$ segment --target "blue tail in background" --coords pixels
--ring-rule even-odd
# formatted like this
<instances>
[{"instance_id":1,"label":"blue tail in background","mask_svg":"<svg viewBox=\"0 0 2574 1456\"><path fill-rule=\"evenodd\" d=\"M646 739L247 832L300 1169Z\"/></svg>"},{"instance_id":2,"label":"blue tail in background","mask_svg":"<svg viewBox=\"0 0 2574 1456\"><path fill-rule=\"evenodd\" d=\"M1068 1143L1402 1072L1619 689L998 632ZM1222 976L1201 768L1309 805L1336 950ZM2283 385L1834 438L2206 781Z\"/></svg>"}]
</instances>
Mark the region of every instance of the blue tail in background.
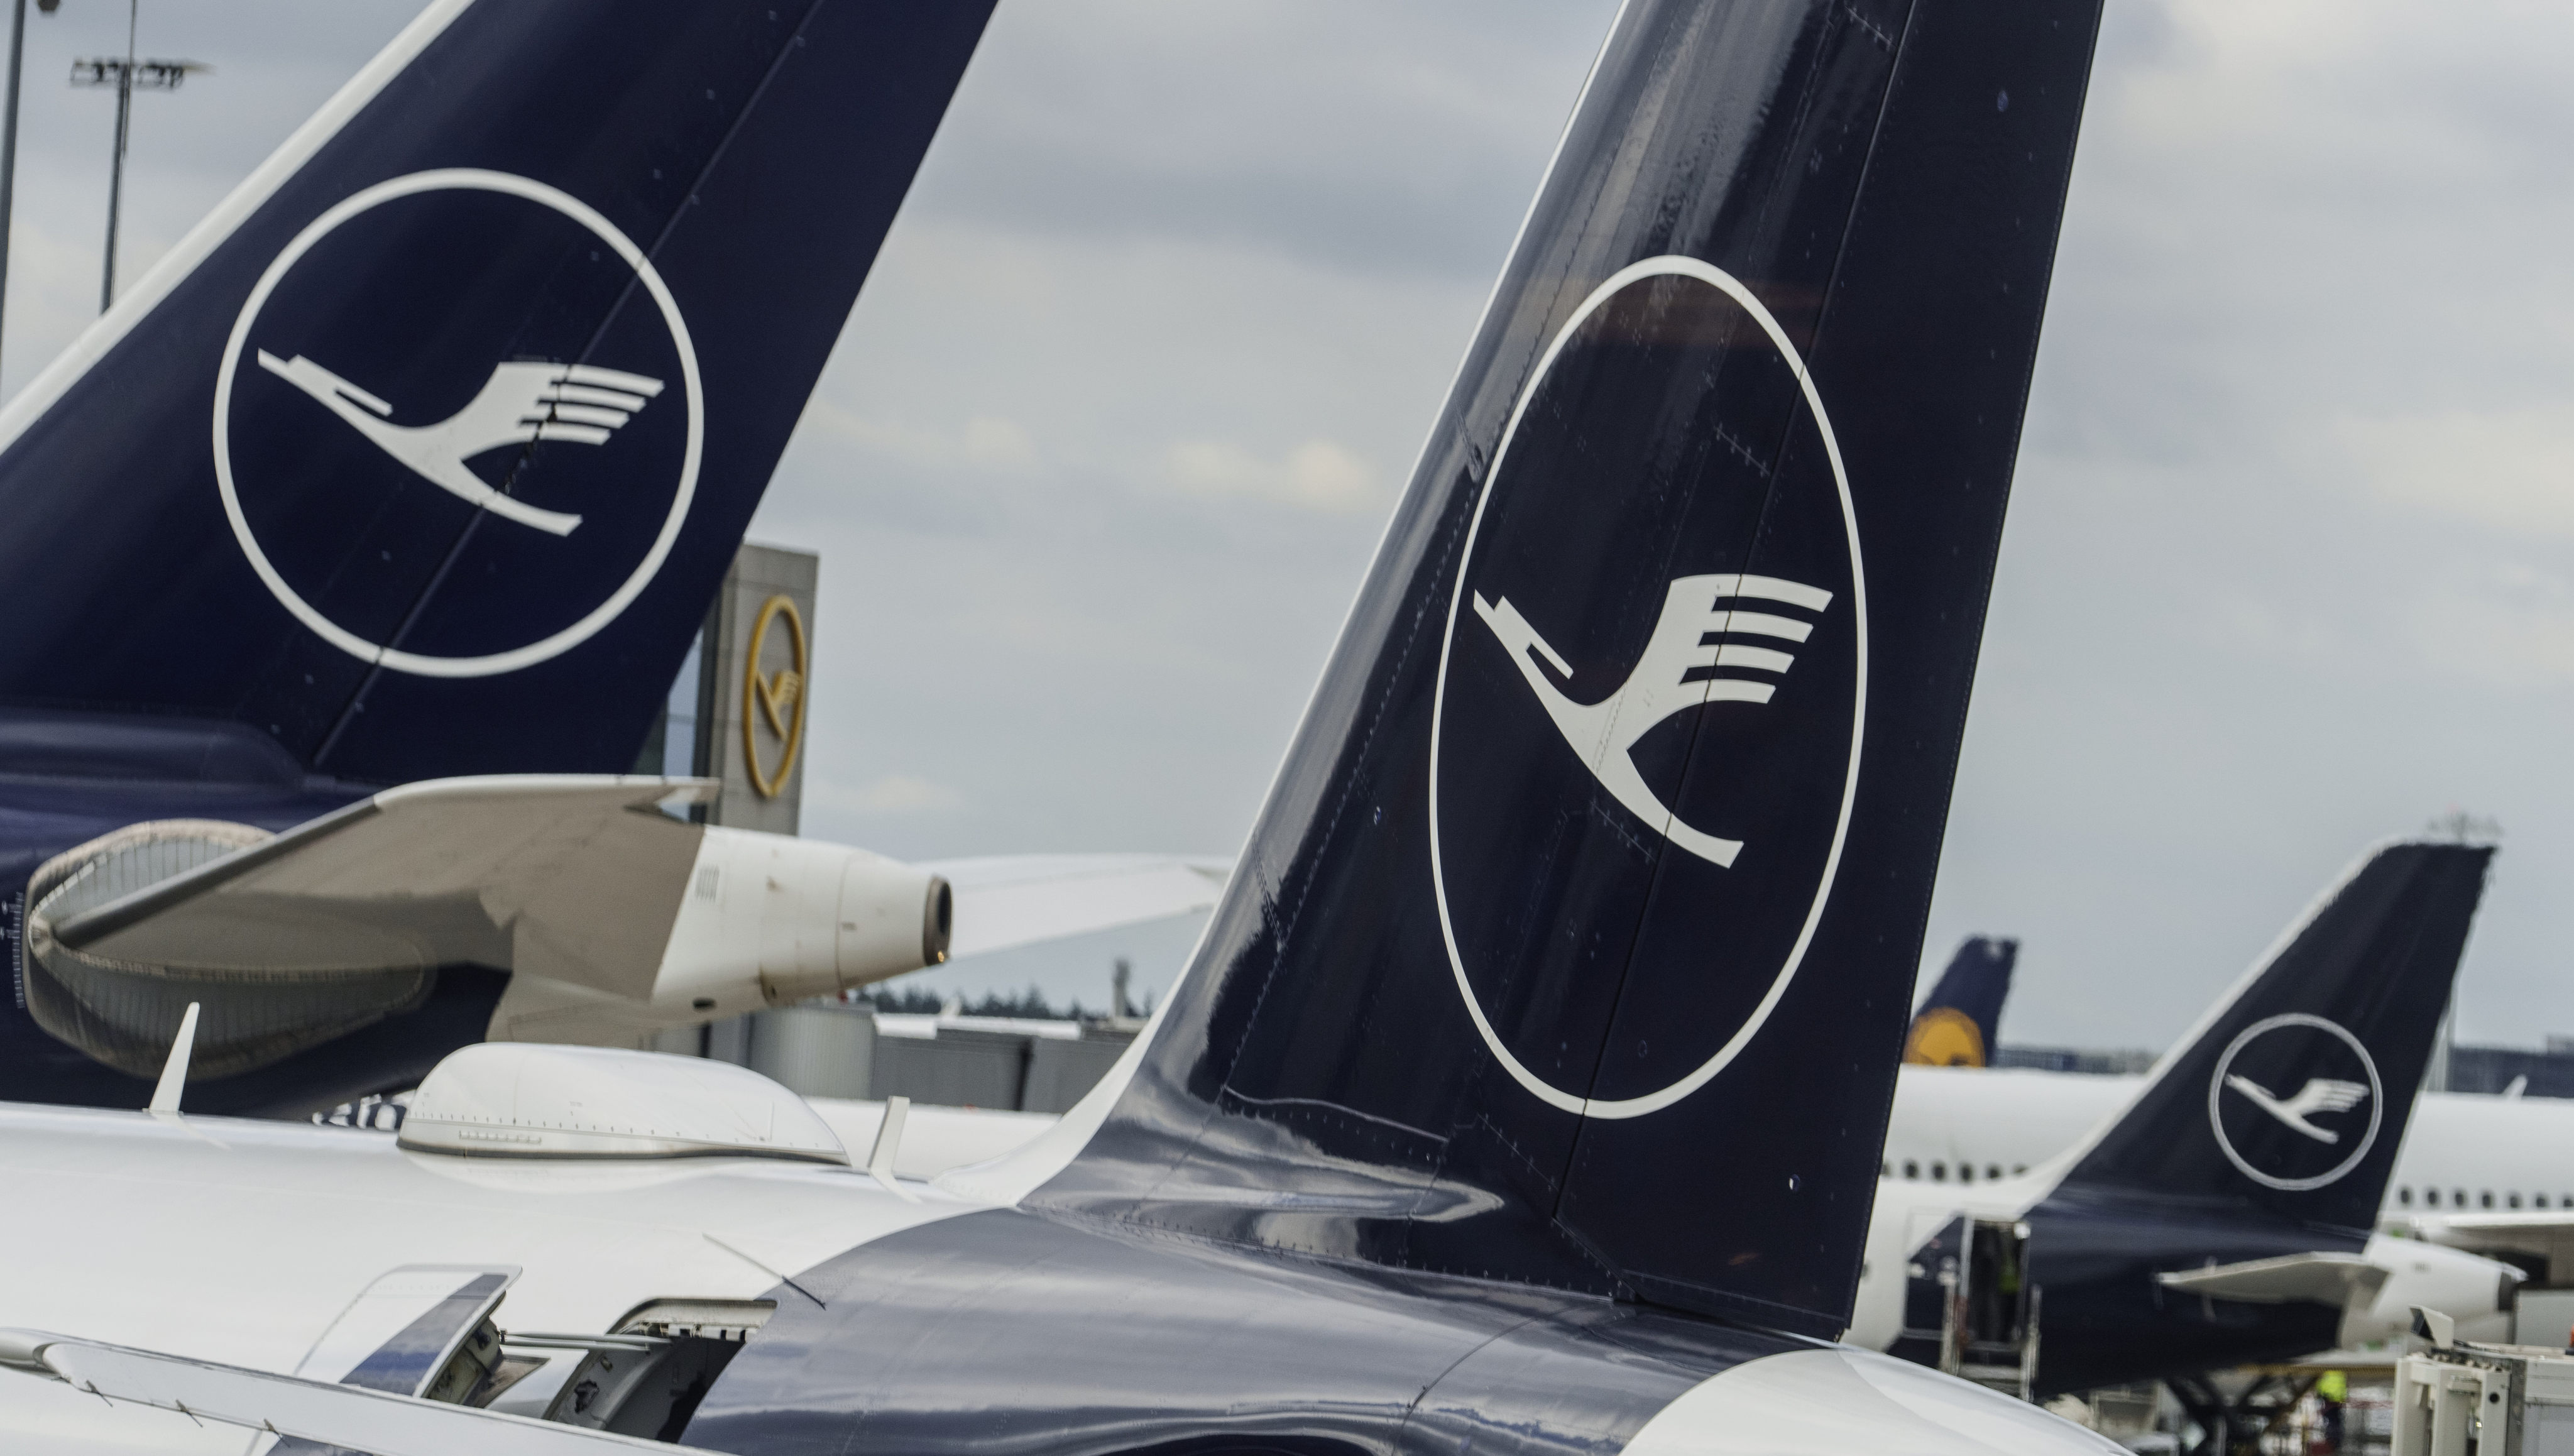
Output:
<instances>
[{"instance_id":1,"label":"blue tail in background","mask_svg":"<svg viewBox=\"0 0 2574 1456\"><path fill-rule=\"evenodd\" d=\"M139 1107L152 1083L103 1064L32 1020L20 938L29 874L63 851L146 821L284 830L398 781L488 772L622 772L632 767L984 29L992 0L438 0L0 415L0 917L16 994L0 1007L0 1098ZM482 1037L509 974L453 964L426 978L416 1003L271 1065L191 1089L196 1110L293 1113L413 1082L445 1051Z\"/></svg>"},{"instance_id":2,"label":"blue tail in background","mask_svg":"<svg viewBox=\"0 0 2574 1456\"><path fill-rule=\"evenodd\" d=\"M57 725L76 754L90 719L127 714L237 724L274 741L306 772L376 783L482 771L623 771L632 763L980 36L991 0L550 3L437 3L0 416L0 580L9 583L8 631L0 636L0 708L55 710L20 722Z\"/></svg>"},{"instance_id":3,"label":"blue tail in background","mask_svg":"<svg viewBox=\"0 0 2574 1456\"><path fill-rule=\"evenodd\" d=\"M1963 939L1937 983L1917 1011L1907 1035L1903 1060L1908 1064L1977 1067L1991 1066L1998 1045L1997 1020L2006 999L2018 949L2016 939L1978 935Z\"/></svg>"},{"instance_id":4,"label":"blue tail in background","mask_svg":"<svg viewBox=\"0 0 2574 1456\"><path fill-rule=\"evenodd\" d=\"M2338 1299L2230 1300L2186 1296L2163 1288L2156 1275L2325 1252L2356 1254L2368 1245L2488 877L2493 850L2484 844L2413 841L2384 844L2353 865L2159 1063L2128 1107L2061 1160L2061 1179L2029 1212L2029 1277L2044 1290L2046 1327L2037 1384L2046 1393L2285 1358L2333 1346L2341 1317Z\"/></svg>"}]
</instances>

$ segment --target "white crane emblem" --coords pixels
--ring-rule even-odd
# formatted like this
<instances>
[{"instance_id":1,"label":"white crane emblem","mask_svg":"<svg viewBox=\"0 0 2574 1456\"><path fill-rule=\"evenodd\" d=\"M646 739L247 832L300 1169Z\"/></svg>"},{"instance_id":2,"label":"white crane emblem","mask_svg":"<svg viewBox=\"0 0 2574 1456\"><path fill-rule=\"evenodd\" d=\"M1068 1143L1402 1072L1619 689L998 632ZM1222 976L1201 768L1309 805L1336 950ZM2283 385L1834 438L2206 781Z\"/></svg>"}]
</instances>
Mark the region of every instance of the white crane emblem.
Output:
<instances>
[{"instance_id":1,"label":"white crane emblem","mask_svg":"<svg viewBox=\"0 0 2574 1456\"><path fill-rule=\"evenodd\" d=\"M2242 1074L2226 1075L2224 1083L2293 1131L2326 1144L2338 1144L2339 1134L2317 1126L2308 1120L2309 1114L2345 1112L2355 1107L2370 1095L2370 1089L2362 1083L2330 1078L2310 1078L2294 1096L2281 1100Z\"/></svg>"},{"instance_id":2,"label":"white crane emblem","mask_svg":"<svg viewBox=\"0 0 2574 1456\"><path fill-rule=\"evenodd\" d=\"M1598 704L1576 704L1541 669L1539 659L1568 681L1574 671L1505 598L1493 603L1476 593L1473 608L1501 643L1569 745L1615 799L1679 846L1722 867L1731 867L1744 845L1691 826L1661 800L1634 764L1629 751L1654 726L1687 709L1715 702L1770 703L1775 683L1716 675L1721 668L1785 675L1795 656L1778 648L1718 640L1736 634L1803 645L1814 631L1813 624L1774 613L1728 608L1722 604L1745 599L1783 604L1819 615L1831 604L1833 593L1782 579L1751 575L1723 574L1680 578L1670 584L1660 618L1642 655L1624 685Z\"/></svg>"},{"instance_id":3,"label":"white crane emblem","mask_svg":"<svg viewBox=\"0 0 2574 1456\"><path fill-rule=\"evenodd\" d=\"M287 361L260 350L258 363L324 405L391 457L433 483L480 508L543 532L566 537L582 523L582 516L542 509L493 488L466 466L467 459L501 447L549 440L601 446L663 388L660 380L601 367L543 362L507 362L497 365L479 393L462 410L443 422L415 428L391 424L392 405L300 355Z\"/></svg>"}]
</instances>

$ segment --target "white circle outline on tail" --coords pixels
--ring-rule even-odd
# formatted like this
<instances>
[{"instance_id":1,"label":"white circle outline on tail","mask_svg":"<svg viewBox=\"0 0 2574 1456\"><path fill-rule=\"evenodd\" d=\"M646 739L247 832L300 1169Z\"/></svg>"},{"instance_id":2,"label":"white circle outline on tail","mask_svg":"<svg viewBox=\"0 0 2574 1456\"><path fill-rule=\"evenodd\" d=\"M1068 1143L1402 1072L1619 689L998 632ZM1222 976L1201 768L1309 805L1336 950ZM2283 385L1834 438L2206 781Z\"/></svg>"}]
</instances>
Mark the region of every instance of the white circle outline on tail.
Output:
<instances>
[{"instance_id":1,"label":"white circle outline on tail","mask_svg":"<svg viewBox=\"0 0 2574 1456\"><path fill-rule=\"evenodd\" d=\"M1741 1053L1766 1022L1801 967L1831 894L1844 849L1859 778L1868 682L1868 604L1853 494L1835 433L1805 361L1774 316L1739 279L1699 259L1665 254L1627 265L1595 288L1556 333L1522 391L1485 478L1460 561L1447 619L1434 697L1429 772L1430 854L1436 904L1447 955L1460 995L1487 1047L1520 1085L1549 1105L1587 1117L1619 1121L1668 1108L1702 1087ZM1439 824L1440 742L1450 660L1459 610L1485 512L1523 417L1576 329L1612 298L1636 282L1663 276L1687 277L1718 289L1756 321L1793 371L1820 436L1837 487L1851 565L1855 639L1855 683L1848 770L1834 833L1812 905L1777 976L1743 1025L1707 1060L1685 1076L1652 1093L1625 1099L1597 1100L1562 1091L1533 1072L1507 1049L1482 1009L1462 961L1448 905Z\"/></svg>"},{"instance_id":2,"label":"white circle outline on tail","mask_svg":"<svg viewBox=\"0 0 2574 1456\"><path fill-rule=\"evenodd\" d=\"M2328 1185L2347 1175L2368 1154L2381 1127L2383 1106L2382 1083L2373 1059L2362 1042L2344 1027L2322 1016L2299 1011L2270 1016L2252 1024L2234 1037L2219 1056L2209 1080L2207 1103L2210 1126L2220 1149L2239 1171L2262 1185L2282 1191L2304 1191ZM2323 1030L2349 1046L2369 1076L2370 1114L2368 1126L2357 1147L2342 1161L2322 1173L2306 1178L2279 1178L2254 1168L2230 1141L2223 1127L2221 1097L2227 1071L2239 1051L2262 1034L2294 1025Z\"/></svg>"},{"instance_id":3,"label":"white circle outline on tail","mask_svg":"<svg viewBox=\"0 0 2574 1456\"><path fill-rule=\"evenodd\" d=\"M454 679L497 676L548 661L588 640L624 612L658 573L684 523L699 475L704 415L700 373L688 330L667 286L637 245L598 211L562 190L518 175L482 169L450 168L413 173L375 184L331 207L300 232L270 264L249 295L228 340L215 388L213 457L222 504L237 540L259 578L290 613L324 640L364 662L419 676ZM575 221L613 249L632 269L659 309L679 361L689 417L678 480L667 517L651 545L628 580L599 606L573 624L541 640L506 652L472 657L440 657L404 652L368 641L334 623L296 593L261 550L240 506L229 451L229 410L240 357L256 317L284 276L313 246L355 216L398 198L439 191L485 191L534 201Z\"/></svg>"}]
</instances>

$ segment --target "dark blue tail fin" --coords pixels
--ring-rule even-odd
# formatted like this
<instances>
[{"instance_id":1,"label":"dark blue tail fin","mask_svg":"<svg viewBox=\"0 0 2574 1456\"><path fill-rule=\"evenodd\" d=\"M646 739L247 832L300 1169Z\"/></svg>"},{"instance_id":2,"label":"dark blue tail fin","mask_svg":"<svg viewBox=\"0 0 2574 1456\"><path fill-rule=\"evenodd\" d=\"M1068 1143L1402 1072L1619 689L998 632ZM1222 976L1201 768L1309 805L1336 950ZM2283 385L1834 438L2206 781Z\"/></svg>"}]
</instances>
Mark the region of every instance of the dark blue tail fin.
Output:
<instances>
[{"instance_id":1,"label":"dark blue tail fin","mask_svg":"<svg viewBox=\"0 0 2574 1456\"><path fill-rule=\"evenodd\" d=\"M1907 1035L1903 1059L1908 1064L1979 1067L1990 1065L1997 1045L1997 1021L2007 995L2018 948L2016 939L1972 935L1962 941L1938 982L1917 1011Z\"/></svg>"},{"instance_id":2,"label":"dark blue tail fin","mask_svg":"<svg viewBox=\"0 0 2574 1456\"><path fill-rule=\"evenodd\" d=\"M2142 1092L2071 1162L2056 1195L2105 1198L2129 1209L2151 1200L2364 1232L2372 1227L2449 998L2493 850L2488 846L2446 842L2398 842L2374 849L2315 902L2260 963L2159 1063Z\"/></svg>"},{"instance_id":3,"label":"dark blue tail fin","mask_svg":"<svg viewBox=\"0 0 2574 1456\"><path fill-rule=\"evenodd\" d=\"M1632 1295L1819 1332L1847 1324L2093 41L2090 0L1630 0L1601 57L1452 394L1196 960L1104 1124L1031 1205L1286 1250Z\"/></svg>"},{"instance_id":4,"label":"dark blue tail fin","mask_svg":"<svg viewBox=\"0 0 2574 1456\"><path fill-rule=\"evenodd\" d=\"M977 41L991 0L625 0L615 3L438 2L0 416L1 705L235 720L274 737L311 771L377 782L490 770L624 770L633 760Z\"/></svg>"}]
</instances>

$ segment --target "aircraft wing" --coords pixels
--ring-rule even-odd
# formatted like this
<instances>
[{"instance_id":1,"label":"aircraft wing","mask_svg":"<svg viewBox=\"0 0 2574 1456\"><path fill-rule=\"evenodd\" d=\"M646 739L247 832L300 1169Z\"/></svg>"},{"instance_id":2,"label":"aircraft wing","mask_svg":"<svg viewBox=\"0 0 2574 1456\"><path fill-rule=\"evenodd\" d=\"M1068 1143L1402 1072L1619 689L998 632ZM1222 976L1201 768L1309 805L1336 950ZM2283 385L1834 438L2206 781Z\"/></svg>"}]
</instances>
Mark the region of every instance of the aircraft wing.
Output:
<instances>
[{"instance_id":1,"label":"aircraft wing","mask_svg":"<svg viewBox=\"0 0 2574 1456\"><path fill-rule=\"evenodd\" d=\"M2325 1251L2308 1251L2290 1255L2160 1273L2155 1276L2156 1283L2184 1294L2254 1304L2307 1302L2336 1307L2370 1304L2388 1279L2391 1271L2360 1255Z\"/></svg>"},{"instance_id":2,"label":"aircraft wing","mask_svg":"<svg viewBox=\"0 0 2574 1456\"><path fill-rule=\"evenodd\" d=\"M466 1450L481 1456L611 1456L615 1453L654 1452L690 1456L703 1450L347 1385L328 1383L33 1331L0 1329L0 1366L34 1376L55 1378L111 1401L126 1401L226 1424L380 1456L450 1456Z\"/></svg>"},{"instance_id":3,"label":"aircraft wing","mask_svg":"<svg viewBox=\"0 0 2574 1456\"><path fill-rule=\"evenodd\" d=\"M710 801L719 786L715 780L630 776L499 775L431 780L395 787L174 876L50 923L43 931L69 950L115 962L277 973L472 962L551 974L608 986L642 975L633 992L648 994L704 829L656 811L660 804Z\"/></svg>"},{"instance_id":4,"label":"aircraft wing","mask_svg":"<svg viewBox=\"0 0 2574 1456\"><path fill-rule=\"evenodd\" d=\"M926 862L921 866L949 881L956 901L950 957L960 957L1211 908L1230 873L1229 861L1214 858L1141 854L1061 854L976 857Z\"/></svg>"},{"instance_id":5,"label":"aircraft wing","mask_svg":"<svg viewBox=\"0 0 2574 1456\"><path fill-rule=\"evenodd\" d=\"M2389 1223L2414 1238L2490 1256L2516 1254L2546 1259L2554 1269L2574 1268L2574 1209L2413 1214Z\"/></svg>"}]
</instances>

